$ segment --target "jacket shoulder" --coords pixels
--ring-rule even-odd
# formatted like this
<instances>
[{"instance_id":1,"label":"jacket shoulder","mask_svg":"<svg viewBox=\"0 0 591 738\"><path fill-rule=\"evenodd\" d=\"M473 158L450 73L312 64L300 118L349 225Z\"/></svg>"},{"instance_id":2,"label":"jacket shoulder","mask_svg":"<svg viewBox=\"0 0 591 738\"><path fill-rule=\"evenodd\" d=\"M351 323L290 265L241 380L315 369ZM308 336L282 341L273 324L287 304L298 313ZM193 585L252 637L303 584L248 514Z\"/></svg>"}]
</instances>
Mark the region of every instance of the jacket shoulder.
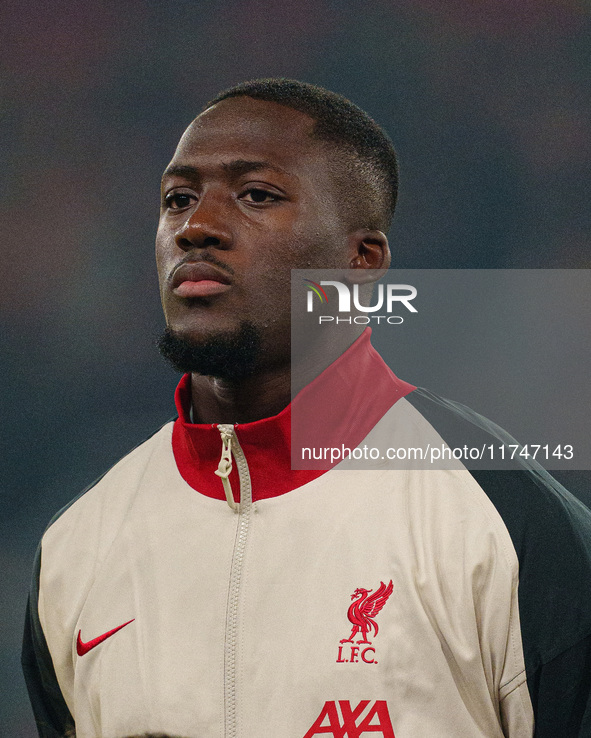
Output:
<instances>
[{"instance_id":1,"label":"jacket shoulder","mask_svg":"<svg viewBox=\"0 0 591 738\"><path fill-rule=\"evenodd\" d=\"M172 461L171 437L172 433L173 421L169 421L132 449L99 477L85 488L53 516L46 528L42 540L46 539L55 528L60 526L93 506L101 505L116 501L111 498L116 497L120 503L130 499L137 490L146 468L153 462L155 456L169 455Z\"/></svg>"}]
</instances>

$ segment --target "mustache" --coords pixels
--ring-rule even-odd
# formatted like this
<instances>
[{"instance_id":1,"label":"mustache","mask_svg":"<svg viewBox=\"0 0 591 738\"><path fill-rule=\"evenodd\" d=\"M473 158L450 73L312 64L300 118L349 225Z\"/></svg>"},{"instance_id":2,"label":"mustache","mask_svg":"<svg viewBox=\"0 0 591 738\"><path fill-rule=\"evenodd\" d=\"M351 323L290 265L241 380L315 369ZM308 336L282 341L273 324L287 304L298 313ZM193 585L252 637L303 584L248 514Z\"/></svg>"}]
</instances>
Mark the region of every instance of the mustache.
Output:
<instances>
[{"instance_id":1,"label":"mustache","mask_svg":"<svg viewBox=\"0 0 591 738\"><path fill-rule=\"evenodd\" d=\"M172 268L168 276L168 280L171 280L175 272L183 265L189 263L198 263L203 262L211 264L223 270L231 276L234 276L235 272L230 266L210 253L204 251L197 259L194 254L188 254Z\"/></svg>"}]
</instances>

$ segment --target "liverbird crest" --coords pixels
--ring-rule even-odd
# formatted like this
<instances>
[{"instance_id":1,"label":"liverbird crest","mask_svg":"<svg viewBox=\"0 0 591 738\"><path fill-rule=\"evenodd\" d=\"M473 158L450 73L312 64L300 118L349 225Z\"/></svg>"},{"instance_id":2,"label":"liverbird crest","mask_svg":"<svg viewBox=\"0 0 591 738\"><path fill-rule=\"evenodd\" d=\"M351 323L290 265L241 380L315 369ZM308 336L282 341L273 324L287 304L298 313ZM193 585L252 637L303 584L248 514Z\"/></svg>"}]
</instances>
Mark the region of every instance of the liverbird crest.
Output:
<instances>
[{"instance_id":1,"label":"liverbird crest","mask_svg":"<svg viewBox=\"0 0 591 738\"><path fill-rule=\"evenodd\" d=\"M378 632L378 626L375 619L392 593L393 589L393 583L391 579L387 586L382 581L377 590L371 594L373 589L357 588L351 596L353 601L348 610L347 616L353 627L349 638L340 640L340 643L353 643L356 635L360 633L362 637L357 644L372 644L368 639L368 634L373 630L375 638Z\"/></svg>"}]
</instances>

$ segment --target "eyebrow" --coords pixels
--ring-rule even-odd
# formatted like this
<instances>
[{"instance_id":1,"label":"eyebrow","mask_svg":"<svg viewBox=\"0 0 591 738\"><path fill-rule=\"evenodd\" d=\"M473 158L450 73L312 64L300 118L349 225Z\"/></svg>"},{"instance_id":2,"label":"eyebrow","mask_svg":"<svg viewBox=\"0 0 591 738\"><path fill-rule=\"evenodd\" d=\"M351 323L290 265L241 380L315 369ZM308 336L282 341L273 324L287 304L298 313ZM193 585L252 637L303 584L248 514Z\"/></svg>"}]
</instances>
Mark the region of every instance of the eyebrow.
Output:
<instances>
[{"instance_id":1,"label":"eyebrow","mask_svg":"<svg viewBox=\"0 0 591 738\"><path fill-rule=\"evenodd\" d=\"M229 174L235 177L241 176L248 173L268 169L283 174L287 174L286 171L266 161L235 160L235 161L220 164L222 169ZM201 172L198 168L188 165L175 165L169 167L164 171L162 179L174 176L178 176L193 180L199 180L201 177Z\"/></svg>"}]
</instances>

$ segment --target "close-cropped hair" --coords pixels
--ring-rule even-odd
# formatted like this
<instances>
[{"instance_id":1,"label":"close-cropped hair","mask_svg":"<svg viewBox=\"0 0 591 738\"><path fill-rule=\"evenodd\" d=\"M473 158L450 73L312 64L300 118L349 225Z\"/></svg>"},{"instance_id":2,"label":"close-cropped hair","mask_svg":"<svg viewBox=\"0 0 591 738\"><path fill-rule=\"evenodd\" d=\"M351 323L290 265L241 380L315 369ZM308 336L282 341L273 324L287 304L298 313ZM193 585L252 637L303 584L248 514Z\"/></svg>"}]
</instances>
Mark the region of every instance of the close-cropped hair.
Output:
<instances>
[{"instance_id":1,"label":"close-cropped hair","mask_svg":"<svg viewBox=\"0 0 591 738\"><path fill-rule=\"evenodd\" d=\"M343 96L315 85L285 78L268 78L245 82L223 91L207 103L204 110L226 99L241 96L280 104L306 114L315 121L311 136L330 147L329 165L334 162L332 169L339 194L346 200L346 216L354 221L351 226L387 230L391 222L397 200L399 176L397 156L391 140L382 128L363 110Z\"/></svg>"}]
</instances>

